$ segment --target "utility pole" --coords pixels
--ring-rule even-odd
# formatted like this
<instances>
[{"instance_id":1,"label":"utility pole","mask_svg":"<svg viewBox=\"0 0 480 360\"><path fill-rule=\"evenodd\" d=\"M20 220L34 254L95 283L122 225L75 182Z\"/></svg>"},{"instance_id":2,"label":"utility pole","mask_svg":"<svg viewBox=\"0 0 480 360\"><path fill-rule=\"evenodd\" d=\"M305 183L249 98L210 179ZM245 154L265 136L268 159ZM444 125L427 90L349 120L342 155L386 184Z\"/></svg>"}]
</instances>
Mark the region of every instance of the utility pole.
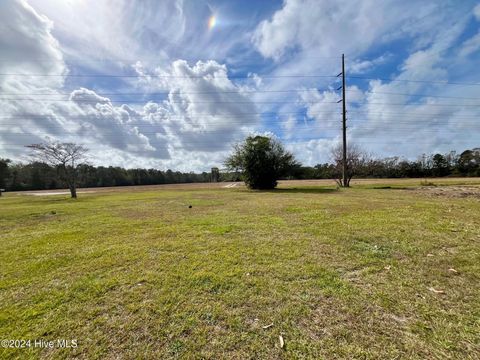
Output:
<instances>
[{"instance_id":1,"label":"utility pole","mask_svg":"<svg viewBox=\"0 0 480 360\"><path fill-rule=\"evenodd\" d=\"M346 92L345 69L345 63L344 54L342 54L342 109L342 119L343 141L343 148L342 171L342 182L344 188L349 186L347 178L347 150L346 127Z\"/></svg>"}]
</instances>

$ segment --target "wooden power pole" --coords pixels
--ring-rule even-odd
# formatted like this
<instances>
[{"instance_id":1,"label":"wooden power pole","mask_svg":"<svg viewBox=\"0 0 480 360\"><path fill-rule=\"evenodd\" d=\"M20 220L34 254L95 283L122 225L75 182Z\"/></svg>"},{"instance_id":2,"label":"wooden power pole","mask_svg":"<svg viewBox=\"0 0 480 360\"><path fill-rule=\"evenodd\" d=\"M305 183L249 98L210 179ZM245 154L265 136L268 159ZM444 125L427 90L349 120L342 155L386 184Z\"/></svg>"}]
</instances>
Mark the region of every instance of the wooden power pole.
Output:
<instances>
[{"instance_id":1,"label":"wooden power pole","mask_svg":"<svg viewBox=\"0 0 480 360\"><path fill-rule=\"evenodd\" d=\"M348 187L347 172L347 150L346 127L346 92L345 69L345 63L344 54L342 54L342 109L342 113L343 117L342 119L343 141L343 148L342 171L342 179L343 187Z\"/></svg>"}]
</instances>

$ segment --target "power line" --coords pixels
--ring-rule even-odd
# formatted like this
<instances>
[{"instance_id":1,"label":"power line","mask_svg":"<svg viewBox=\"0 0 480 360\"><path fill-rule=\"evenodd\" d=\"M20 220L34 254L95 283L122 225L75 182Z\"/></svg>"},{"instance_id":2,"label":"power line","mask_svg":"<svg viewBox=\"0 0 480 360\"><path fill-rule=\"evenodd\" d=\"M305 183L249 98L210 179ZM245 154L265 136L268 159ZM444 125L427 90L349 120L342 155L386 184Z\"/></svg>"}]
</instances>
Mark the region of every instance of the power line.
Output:
<instances>
[{"instance_id":1,"label":"power line","mask_svg":"<svg viewBox=\"0 0 480 360\"><path fill-rule=\"evenodd\" d=\"M434 103L436 104L424 103L389 103L363 102L354 102L354 104L361 105L379 105L400 106L406 106L404 107L413 106L430 106L437 107L435 106L458 107L479 107L480 105L480 104L442 104Z\"/></svg>"},{"instance_id":2,"label":"power line","mask_svg":"<svg viewBox=\"0 0 480 360\"><path fill-rule=\"evenodd\" d=\"M288 115L307 115L307 111L297 112L299 111L294 111L290 112L286 111L287 112L251 112L234 115L213 114L197 115L191 118L207 118L212 117L233 118L240 117L248 115L261 115L265 116ZM27 119L34 118L44 118L53 117L56 115L52 114L38 115L18 114L20 115L9 115L5 117L0 117L0 119L17 118L23 118ZM69 119L77 119L94 118L95 115L87 115L69 116L61 116L62 118ZM178 114L179 115L169 115L168 118L177 117L182 119L190 116L187 114L182 115ZM311 114L324 113L331 113L331 111L316 111ZM151 114L156 115L162 116L165 114ZM103 116L103 114L99 114L97 115Z\"/></svg>"},{"instance_id":3,"label":"power line","mask_svg":"<svg viewBox=\"0 0 480 360\"><path fill-rule=\"evenodd\" d=\"M455 126L460 127L464 125L472 125L477 126L480 122L475 118L467 118L460 122L455 118L447 118L424 121L417 119L410 121L406 119L390 118L389 121L372 121L372 119L362 118L348 119L354 126L370 127L383 126L387 125L391 128L407 128L423 126ZM267 124L271 125L276 124L282 127L288 123L283 119L265 119L251 118L244 120L234 119L227 122L211 121L204 123L193 123L187 122L186 125L192 126L192 129L184 129L194 131L204 131L209 129L198 129L203 125L212 126L233 125L249 127L260 126ZM155 123L157 124L132 122L126 123L113 123L107 124L103 123L81 122L73 125L74 130L97 130L101 129L106 132L110 130L102 128L102 125L116 125L123 126L118 129L126 131L136 129L141 132L143 129L158 128L160 133L170 123ZM331 124L336 124L339 120L331 116L331 118L319 120L310 120L306 122L301 120L296 120L295 124L310 129L327 127ZM17 123L4 123L0 124L0 129L5 126L10 131L32 125L31 123L25 124L21 124ZM54 129L59 129L67 132L65 125L59 124L38 124L39 128ZM248 120L261 120L253 123L247 121ZM436 128L435 131L440 131L445 128ZM221 128L225 131L225 126ZM191 120L199 120L197 119L188 119Z\"/></svg>"},{"instance_id":4,"label":"power line","mask_svg":"<svg viewBox=\"0 0 480 360\"><path fill-rule=\"evenodd\" d=\"M412 114L400 117L394 116L406 115L401 113L384 114L378 113L380 115L388 115L387 119L377 117L364 118L350 117L349 121L357 121L361 120L365 121L380 120L395 120L395 122L404 121L410 123L410 119L415 120L419 120L427 118L429 121L448 120L477 120L480 124L480 119L476 116L439 115L431 114ZM252 116L248 114L244 115L233 115L229 116L219 115L211 115L197 116L181 115L162 117L156 120L197 120L208 119L218 121L222 121L225 119L231 119L227 123L233 123L250 119L259 119L266 123L266 120L275 121L288 121L288 118L277 116L274 112L267 116ZM12 123L2 122L0 125L19 125L18 121L30 121L34 122L38 121L61 120L69 121L74 120L97 120L99 121L113 118L98 117L85 115L72 117L73 116L62 117L58 118L47 115L41 116L30 117L23 115L22 116L0 117L0 119L16 121ZM324 114L330 116L341 113L327 111L308 114L306 113L293 113L286 112L280 114L286 114L307 117L309 122L316 122L329 120L324 118L316 118L316 116ZM123 125L148 124L149 118L142 118L144 122L139 122L131 121L119 123ZM305 120L305 118L300 118L299 120Z\"/></svg>"},{"instance_id":5,"label":"power line","mask_svg":"<svg viewBox=\"0 0 480 360\"><path fill-rule=\"evenodd\" d=\"M295 89L273 90L247 90L223 91L220 90L216 91L208 91L188 92L181 91L180 94L235 94L258 93L278 93L301 92L309 92L314 90L321 91L328 91L331 89L325 89L321 90L317 88L311 88L309 89ZM134 96L138 95L147 96L163 96L171 94L171 91L157 92L152 92L144 91L146 92L126 93L101 93L95 92L96 95L101 96ZM62 92L64 93L1 93L0 91L0 96L28 96L32 95L37 96L43 95L52 96L70 96L73 91L68 93Z\"/></svg>"},{"instance_id":6,"label":"power line","mask_svg":"<svg viewBox=\"0 0 480 360\"><path fill-rule=\"evenodd\" d=\"M98 139L105 139L110 144L122 144L127 143L132 144L132 140L135 140L136 145L147 145L147 142L141 143L138 138L132 139L131 137L121 137L113 136L113 139L108 140L115 134L110 134L106 136L91 137L92 142ZM199 139L191 138L186 141L177 141L186 145L198 144L211 145L211 139L205 139L204 136L217 134L222 132L211 131L213 132L207 132L200 134ZM16 145L20 142L23 142L22 137L27 136L31 138L47 138L59 134L41 133L34 134L17 134L19 135L11 138L16 138L15 142L8 142L2 141L2 145ZM435 131L423 131L416 134L411 134L411 129L405 129L400 132L402 136L407 136L421 138L422 135L428 135L439 134ZM160 139L148 139L148 143L158 149L159 145L155 146L156 142L151 140L156 140L161 143L165 144L164 140ZM376 137L385 133L380 131L373 134L364 134L361 136L367 138ZM462 134L460 130L449 130L448 133L440 133L439 135L448 135L449 132L458 135ZM318 140L318 138L298 138L303 141ZM76 136L78 134L62 134L62 136L67 138ZM385 140L386 142L397 141L402 141L399 139L394 139L390 138ZM158 134L156 133L148 133L143 136L153 136ZM173 142L166 145L176 146L177 142ZM368 129L370 131L381 129L374 128ZM470 137L467 133L462 137ZM238 135L244 135L240 131ZM285 137L292 140L292 137L287 137ZM102 143L97 145L106 145ZM350 140L353 137L349 137Z\"/></svg>"},{"instance_id":7,"label":"power line","mask_svg":"<svg viewBox=\"0 0 480 360\"><path fill-rule=\"evenodd\" d=\"M313 119L316 115L327 114L334 114L334 110L304 110L300 111L278 111L250 112L246 113L229 115L223 114L200 114L193 116L186 114L167 114L157 113L147 114L143 113L138 116L142 118L159 117L166 119L171 119L178 118L182 119L186 117L194 119L217 117L226 118L241 118L252 115L260 115L263 117L288 115L303 116L307 116ZM380 116L389 116L401 115L402 118L409 117L434 117L439 118L451 117L461 119L473 118L477 120L478 116L474 115L470 116L460 115L454 113L446 114L439 114L436 112L425 112L420 109L413 109L409 111L391 112L393 111L374 111L355 109L348 112L350 114L363 114L370 116L374 119ZM43 114L31 114L26 113L22 114L5 114L5 117L0 115L0 119L41 120L63 119L67 120L80 119L78 120L95 118L100 119L111 116L114 117L119 114L80 114L73 116L51 113ZM137 116L132 116L134 120Z\"/></svg>"},{"instance_id":8,"label":"power line","mask_svg":"<svg viewBox=\"0 0 480 360\"><path fill-rule=\"evenodd\" d=\"M456 123L449 122L437 123L409 123L405 122L383 123L375 123L351 122L351 128L364 129L376 129L388 125L389 127L388 132L398 132L398 130L410 130L414 129L422 131L431 131L436 132L457 130L455 131L464 131L467 129L474 130L480 123L473 121L468 122ZM129 128L120 128L116 131L111 129L103 129L93 124L83 124L91 126L80 126L69 132L63 127L57 126L48 126L45 130L42 126L37 129L45 131L50 130L50 133L68 133L77 134L86 131L101 131L102 134L106 134L122 132L127 133L134 130L143 135L152 134L161 134L165 132L165 128L160 125L136 125ZM308 131L317 129L321 129L327 131L334 128L330 125L336 124L333 118L327 123L303 124L295 124L298 131L300 129ZM199 134L211 132L224 132L230 128L222 127L217 129L201 128L201 124L190 129L185 129L183 132L188 133L196 132ZM0 125L0 132L16 135L25 136L32 135L29 133L18 133L12 132L16 129L23 129L23 126L3 128ZM237 129L241 129L242 125L246 128L258 128L259 126L272 125L272 123L258 123L256 124L238 124ZM279 126L283 128L285 124L280 122ZM214 124L206 124L211 126Z\"/></svg>"},{"instance_id":9,"label":"power line","mask_svg":"<svg viewBox=\"0 0 480 360\"><path fill-rule=\"evenodd\" d=\"M211 140L201 138L205 135L220 133L224 133L225 129L221 130L216 130L204 131L198 134L198 139L193 138L186 141L179 141L180 143L195 144L203 144L207 145L211 144ZM436 129L422 129L416 133L412 133L410 128L403 128L399 129L396 129L395 133L400 133L403 135L410 135L415 136L423 134L446 134ZM15 137L20 138L25 136L28 137L41 137L58 136L60 135L65 137L78 136L78 133L69 133L57 134L47 133L21 134L8 134L11 138ZM127 136L119 138L118 141L107 141L111 144L121 143L121 144L130 143L132 139L127 137L129 135L136 135L138 134L122 134ZM454 133L459 134L465 129L443 129L448 133ZM107 136L92 136L91 139L96 139L100 138L107 139L112 135L116 135L113 133L108 133ZM378 126L376 127L367 128L365 129L371 131L374 130L389 130ZM150 144L155 144L155 141L164 141L161 139L154 138L156 139L148 139ZM158 132L151 132L149 133L142 133L138 135L147 135L153 136L158 134ZM1 146L7 144L18 144L16 143L2 141ZM318 138L309 139L301 138L302 141L317 140ZM378 136L374 134L364 134L363 136L369 137L370 136ZM385 139L386 142L395 140L389 139ZM8 133L0 131L0 135ZM331 127L330 132L336 129ZM177 144L174 143L169 145L175 146ZM463 134L468 137L471 134ZM172 134L177 136L183 134ZM286 138L292 140L291 136ZM145 145L139 142L138 145ZM340 129L340 127L335 128Z\"/></svg>"},{"instance_id":10,"label":"power line","mask_svg":"<svg viewBox=\"0 0 480 360\"><path fill-rule=\"evenodd\" d=\"M260 120L261 123L278 123L282 124L290 119L277 116L274 112L266 116L237 115L225 116L220 115L190 116L186 115L170 116L158 119L159 121L182 120L188 120L192 121L205 120L210 124L215 123L221 123L225 119L230 119L226 123L236 124L237 123L245 123L251 120ZM387 119L376 117L365 118L351 117L348 119L355 122L360 121L380 121L388 120L397 123L414 123L410 120L416 120L416 123L420 122L427 117L428 123L434 123L446 121L471 120L475 123L480 123L478 116L438 115L430 113L429 117L425 114L411 114L393 113L388 115ZM101 120L113 118L104 118L86 115L82 116L54 118L48 115L31 117L20 115L22 116L0 117L0 119L9 121L9 120L17 122L1 122L0 125L23 126L19 121L26 121L36 123L43 121L64 121L81 120L75 125L92 124L91 120L97 120L101 124ZM329 111L310 114L304 113L281 113L304 117L294 119L298 122L304 122L306 119L308 124L319 122L331 121L334 119L322 118L316 118L316 116L324 114L330 116L336 114ZM158 123L153 124L148 122L149 119L143 118L143 122L133 121L117 123L113 122L110 125L151 126L160 126L164 124ZM381 116L387 114L377 113ZM394 116L406 115L401 117Z\"/></svg>"},{"instance_id":11,"label":"power line","mask_svg":"<svg viewBox=\"0 0 480 360\"><path fill-rule=\"evenodd\" d=\"M29 74L23 73L0 73L0 76L14 76L37 77L65 77L88 78L160 78L199 79L208 78L208 76L212 74L194 76L178 75L167 75L151 74L147 75L137 74L45 74L33 73ZM346 78L350 79L367 80L379 80L391 82L401 82L424 83L448 85L480 86L480 83L464 82L458 82L446 80L427 80L405 79L395 79L380 77L369 77L350 75L346 75ZM336 75L314 74L297 74L279 75L255 74L262 78L336 78ZM251 79L251 75L236 75L218 76L218 75L213 78L242 79Z\"/></svg>"},{"instance_id":12,"label":"power line","mask_svg":"<svg viewBox=\"0 0 480 360\"><path fill-rule=\"evenodd\" d=\"M480 83L457 82L447 81L449 80L443 81L428 80L424 80L402 79L392 79L380 77L372 77L354 76L351 75L346 77L350 79L371 80L379 80L391 82L401 82L424 83L434 84L449 85L455 85L476 86L480 86Z\"/></svg>"},{"instance_id":13,"label":"power line","mask_svg":"<svg viewBox=\"0 0 480 360\"><path fill-rule=\"evenodd\" d=\"M179 104L253 104L295 104L299 105L316 104L330 104L334 105L340 103L337 101L324 101L320 102L312 100L313 101L252 101L254 100L246 101L205 101L201 102L195 101L172 101L168 100L168 103ZM127 104L134 103L148 104L145 100L112 100L108 99L104 101L98 100L93 100L79 99L75 100L67 99L31 99L27 98L5 99L0 98L0 100L7 101L32 101L55 102L69 102L85 104L94 104L117 103ZM450 107L480 107L480 104L456 104L424 103L402 103L380 102L361 102L353 101L353 104L358 105L377 105L400 106L408 107L409 106Z\"/></svg>"},{"instance_id":14,"label":"power line","mask_svg":"<svg viewBox=\"0 0 480 360\"><path fill-rule=\"evenodd\" d=\"M121 58L109 59L105 58L101 59L97 58L95 59L89 58L87 62L101 62L124 63L131 63L132 65L138 62L144 62L152 60L159 60L158 56L154 56L148 57L143 56L140 58L131 59ZM159 59L167 62L171 63L180 60L195 62L202 61L199 57L189 57L181 56L174 59ZM258 58L251 57L251 62L243 61L245 62L240 62L234 61L235 65L240 66L254 65L258 64ZM337 60L341 58L340 56L310 56L301 58L308 59L335 59ZM222 60L218 59L206 58L202 62L213 61L219 64L226 63L230 62L228 61L231 57L225 56ZM51 63L53 59L43 56L39 57L28 57L28 60L43 61ZM1 56L0 54L0 59L5 59L10 60L12 56ZM248 57L242 58L248 60Z\"/></svg>"},{"instance_id":15,"label":"power line","mask_svg":"<svg viewBox=\"0 0 480 360\"><path fill-rule=\"evenodd\" d=\"M422 94L416 94L404 93L384 92L368 91L367 90L366 95L371 94L379 94L398 95L415 97L419 97L440 98L447 98L465 100L480 100L480 97L467 97L447 96L440 95ZM349 91L355 91L350 89L348 89L346 90Z\"/></svg>"},{"instance_id":16,"label":"power line","mask_svg":"<svg viewBox=\"0 0 480 360\"><path fill-rule=\"evenodd\" d=\"M168 103L179 104L247 104L299 104L299 105L303 104L318 103L317 101L256 101L251 100L247 101L220 101L216 100L208 101L174 101L166 99ZM85 103L101 104L110 103L126 103L124 104L133 103L143 103L147 104L149 101L140 100L111 100L109 99L104 101L100 100L96 100L78 99L74 100L70 99L50 99L10 98L8 99L4 98L0 98L0 100L7 101L33 101L56 102L62 102ZM337 102L333 101L331 102L321 102L324 104L336 104Z\"/></svg>"},{"instance_id":17,"label":"power line","mask_svg":"<svg viewBox=\"0 0 480 360\"><path fill-rule=\"evenodd\" d=\"M381 111L357 110L352 110L348 111L348 114L366 114L374 116L372 117L383 115L391 116L392 115L402 115L403 117L412 116L419 116L423 117L432 116L443 116L441 117L450 116L454 116L451 114L439 114L436 112L425 112L420 109L415 110L395 112L389 111ZM470 116L470 118L479 118L475 115ZM458 117L464 118L465 116L454 115L455 117L460 116ZM456 110L458 109L453 109Z\"/></svg>"},{"instance_id":18,"label":"power line","mask_svg":"<svg viewBox=\"0 0 480 360\"><path fill-rule=\"evenodd\" d=\"M380 119L377 115L388 115L388 119L412 119L432 117L434 119L440 119L444 118L455 119L479 119L478 116L441 115L431 113L423 114L384 113L373 113L370 115L375 115L368 119L371 120ZM45 120L81 120L96 119L98 120L107 119L99 117L86 115L80 116L70 116L54 117L50 115L34 116L28 117L28 115L19 115L21 116L0 117L0 119L11 120L26 120L30 121ZM272 116L277 117L276 112L259 117L236 115L227 116L221 115L208 115L200 116L178 115L159 118L162 120L177 119L182 119L186 118L191 119L205 119L221 117L223 119L250 118L264 118ZM316 119L315 116L321 113L314 113L310 116L306 113L294 113L284 112L278 114L288 114L302 116L306 116L313 121L323 120L325 119ZM330 111L326 111L320 114L338 114ZM391 116L406 115L401 118L390 117ZM356 120L356 117L350 117L350 120ZM127 124L132 124L132 122L128 122ZM357 112L361 114L365 112Z\"/></svg>"},{"instance_id":19,"label":"power line","mask_svg":"<svg viewBox=\"0 0 480 360\"><path fill-rule=\"evenodd\" d=\"M330 92L333 89L326 89L311 88L307 89L296 89L274 90L258 90L214 91L187 92L182 91L178 93L182 95L205 94L237 94L241 95L263 93L285 93L298 92L298 93L316 91ZM447 98L463 100L480 100L480 97L468 97L450 96L427 94L401 93L389 92L384 92L370 91L366 90L364 94L379 94L398 95L416 97L439 98ZM141 96L145 97L166 96L173 94L169 91L161 92L147 92L118 93L114 92L110 93L103 93L95 92L95 95L100 96ZM0 93L0 96L70 96L72 92L64 93ZM17 100L17 98L0 98L0 100ZM358 90L346 89L347 92L352 92ZM35 100L44 100L42 99L32 98Z\"/></svg>"},{"instance_id":20,"label":"power line","mask_svg":"<svg viewBox=\"0 0 480 360\"><path fill-rule=\"evenodd\" d=\"M0 73L0 76L14 76L37 77L64 77L87 78L159 78L189 79L204 79L210 77L214 79L222 78L231 79L252 79L251 75L240 75L214 76L210 74L194 76L190 75L189 76L183 75L167 75L149 74L145 75L137 74L65 74L44 74L34 73L30 74L20 73ZM278 75L256 74L258 76L262 78L335 78L335 75L319 75L315 74L303 75L297 74L299 75L290 74L292 75Z\"/></svg>"}]
</instances>

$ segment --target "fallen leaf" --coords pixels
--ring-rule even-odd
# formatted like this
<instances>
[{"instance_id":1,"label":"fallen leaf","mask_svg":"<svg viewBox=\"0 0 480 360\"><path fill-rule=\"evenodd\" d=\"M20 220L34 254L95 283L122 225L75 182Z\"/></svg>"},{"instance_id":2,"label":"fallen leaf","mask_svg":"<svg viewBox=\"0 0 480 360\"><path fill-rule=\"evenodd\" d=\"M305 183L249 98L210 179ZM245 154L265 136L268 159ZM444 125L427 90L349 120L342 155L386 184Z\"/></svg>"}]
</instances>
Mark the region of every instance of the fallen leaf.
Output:
<instances>
[{"instance_id":1,"label":"fallen leaf","mask_svg":"<svg viewBox=\"0 0 480 360\"><path fill-rule=\"evenodd\" d=\"M454 273L458 273L458 271L453 268L449 268L448 271Z\"/></svg>"},{"instance_id":2,"label":"fallen leaf","mask_svg":"<svg viewBox=\"0 0 480 360\"><path fill-rule=\"evenodd\" d=\"M273 326L275 324L272 323L267 325L266 325L261 328L266 329L267 329Z\"/></svg>"},{"instance_id":3,"label":"fallen leaf","mask_svg":"<svg viewBox=\"0 0 480 360\"><path fill-rule=\"evenodd\" d=\"M443 294L446 293L442 290L438 290L432 287L431 287L428 289L432 292L439 294Z\"/></svg>"},{"instance_id":4,"label":"fallen leaf","mask_svg":"<svg viewBox=\"0 0 480 360\"><path fill-rule=\"evenodd\" d=\"M279 335L280 348L283 348L284 346L284 340L282 335Z\"/></svg>"}]
</instances>

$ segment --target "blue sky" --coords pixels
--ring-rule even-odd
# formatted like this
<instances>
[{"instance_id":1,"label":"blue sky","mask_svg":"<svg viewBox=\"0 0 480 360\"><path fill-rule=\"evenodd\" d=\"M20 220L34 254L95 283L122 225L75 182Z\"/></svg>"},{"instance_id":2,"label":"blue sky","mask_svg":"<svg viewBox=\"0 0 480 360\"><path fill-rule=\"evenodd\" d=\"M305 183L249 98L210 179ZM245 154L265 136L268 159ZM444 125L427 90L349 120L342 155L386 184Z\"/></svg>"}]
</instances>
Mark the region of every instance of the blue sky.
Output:
<instances>
[{"instance_id":1,"label":"blue sky","mask_svg":"<svg viewBox=\"0 0 480 360\"><path fill-rule=\"evenodd\" d=\"M25 145L49 139L81 143L90 148L90 162L94 164L201 171L220 165L234 143L253 133L268 133L277 137L306 165L329 161L330 149L339 141L341 133L341 104L337 104L342 52L346 57L348 126L348 141L379 157L396 155L413 159L423 153L457 151L480 146L480 75L477 69L480 58L480 5L474 1L375 1L346 0L330 1L308 0L262 1L175 1L13 0L0 3L0 91L0 157L26 160Z\"/></svg>"}]
</instances>

